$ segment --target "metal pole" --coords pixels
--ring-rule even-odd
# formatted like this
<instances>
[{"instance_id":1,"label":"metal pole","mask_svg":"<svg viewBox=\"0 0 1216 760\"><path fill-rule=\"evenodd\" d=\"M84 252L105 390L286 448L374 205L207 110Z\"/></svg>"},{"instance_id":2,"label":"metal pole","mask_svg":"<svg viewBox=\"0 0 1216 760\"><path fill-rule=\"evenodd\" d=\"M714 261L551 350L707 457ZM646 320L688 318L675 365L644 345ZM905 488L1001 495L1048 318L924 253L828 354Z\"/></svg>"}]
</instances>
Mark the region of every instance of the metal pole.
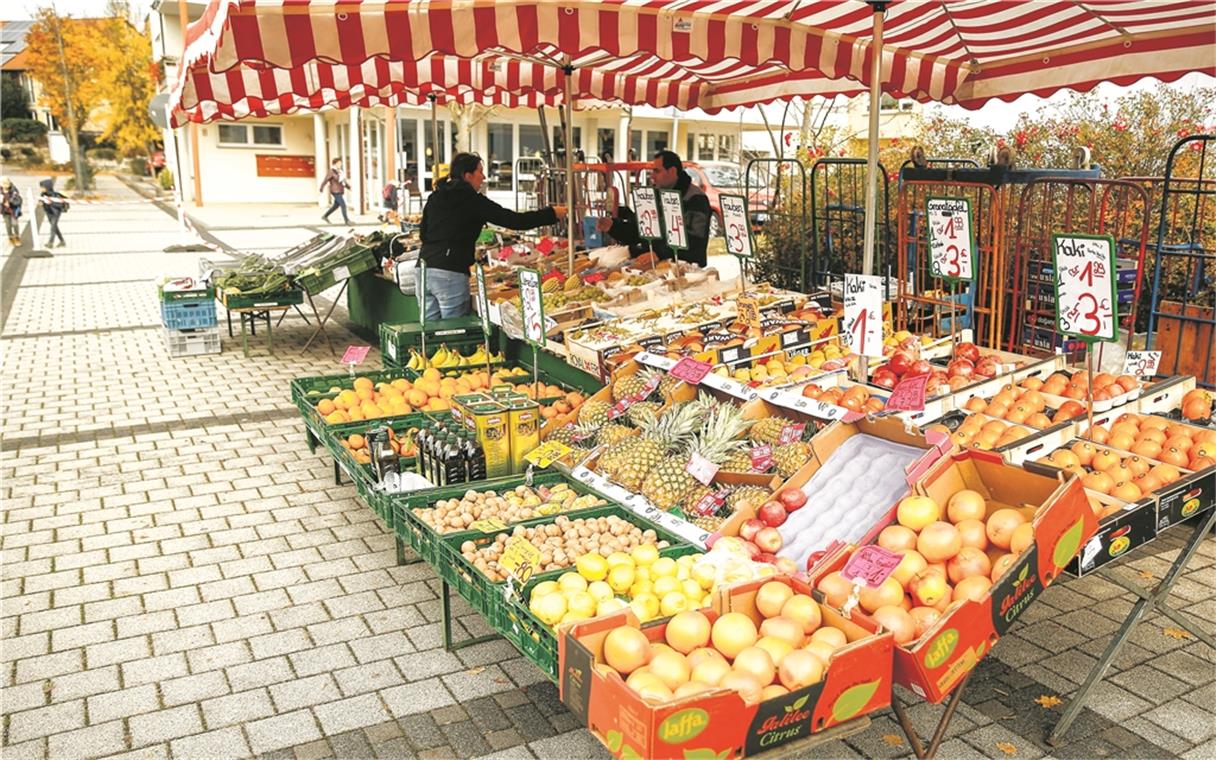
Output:
<instances>
[{"instance_id":1,"label":"metal pole","mask_svg":"<svg viewBox=\"0 0 1216 760\"><path fill-rule=\"evenodd\" d=\"M188 126L191 158L193 170L193 194L192 199L196 206L201 207L203 206L200 166L198 132L198 123L192 123ZM183 42L183 51L180 65L185 65L186 58L185 53L188 36L188 10L186 0L178 0L178 9L181 34ZM179 182L184 178L179 177Z\"/></svg>"},{"instance_id":2,"label":"metal pole","mask_svg":"<svg viewBox=\"0 0 1216 760\"><path fill-rule=\"evenodd\" d=\"M871 0L873 12L873 28L871 48L871 73L867 159L867 166L863 268L863 275L873 275L877 208L879 133L879 109L881 94L883 30L883 22L886 2Z\"/></svg>"},{"instance_id":3,"label":"metal pole","mask_svg":"<svg viewBox=\"0 0 1216 760\"><path fill-rule=\"evenodd\" d=\"M573 173L574 161L573 130L572 122L573 108L573 83L572 78L574 70L568 63L563 68L564 80L565 138L565 147L567 171L566 183L567 189L567 211L568 275L574 275L574 225L576 213L574 199L574 177Z\"/></svg>"},{"instance_id":4,"label":"metal pole","mask_svg":"<svg viewBox=\"0 0 1216 760\"><path fill-rule=\"evenodd\" d=\"M181 159L180 154L179 129L170 128L173 140L175 170L174 183L174 192L179 230L179 239L184 245L188 238L184 212L184 191L182 187ZM171 124L171 110L168 102L165 106L166 124Z\"/></svg>"},{"instance_id":5,"label":"metal pole","mask_svg":"<svg viewBox=\"0 0 1216 760\"><path fill-rule=\"evenodd\" d=\"M427 96L431 104L431 121L432 143L431 169L432 179L432 190L440 178L436 175L436 168L440 162L439 159L439 134L437 116L437 100L436 95L432 93Z\"/></svg>"}]
</instances>

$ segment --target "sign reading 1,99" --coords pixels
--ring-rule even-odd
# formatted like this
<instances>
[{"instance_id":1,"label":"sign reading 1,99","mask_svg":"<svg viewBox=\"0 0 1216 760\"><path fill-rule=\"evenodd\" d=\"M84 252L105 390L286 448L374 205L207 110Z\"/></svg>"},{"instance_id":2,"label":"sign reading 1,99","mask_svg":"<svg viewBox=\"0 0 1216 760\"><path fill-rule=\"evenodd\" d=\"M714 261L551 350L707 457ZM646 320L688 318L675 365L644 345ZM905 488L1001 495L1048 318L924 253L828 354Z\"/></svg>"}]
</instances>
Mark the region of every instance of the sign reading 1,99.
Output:
<instances>
[{"instance_id":1,"label":"sign reading 1,99","mask_svg":"<svg viewBox=\"0 0 1216 760\"><path fill-rule=\"evenodd\" d=\"M973 281L975 272L976 248L972 232L970 200L963 198L938 198L928 198L926 205L930 246L930 266L932 276L955 281Z\"/></svg>"},{"instance_id":2,"label":"sign reading 1,99","mask_svg":"<svg viewBox=\"0 0 1216 760\"><path fill-rule=\"evenodd\" d=\"M1060 333L1089 341L1114 341L1118 339L1115 251L1113 237L1075 234L1053 235L1053 257L1056 287L1057 328Z\"/></svg>"},{"instance_id":3,"label":"sign reading 1,99","mask_svg":"<svg viewBox=\"0 0 1216 760\"><path fill-rule=\"evenodd\" d=\"M678 191L670 190L658 190L659 195L666 243L672 249L682 250L687 248L687 238L683 214L682 198Z\"/></svg>"},{"instance_id":4,"label":"sign reading 1,99","mask_svg":"<svg viewBox=\"0 0 1216 760\"><path fill-rule=\"evenodd\" d=\"M751 257L753 253L746 199L741 195L719 194L719 200L727 250L730 254L742 257Z\"/></svg>"},{"instance_id":5,"label":"sign reading 1,99","mask_svg":"<svg viewBox=\"0 0 1216 760\"><path fill-rule=\"evenodd\" d=\"M633 191L640 238L651 240L662 238L658 206L654 188L648 187L640 187Z\"/></svg>"}]
</instances>

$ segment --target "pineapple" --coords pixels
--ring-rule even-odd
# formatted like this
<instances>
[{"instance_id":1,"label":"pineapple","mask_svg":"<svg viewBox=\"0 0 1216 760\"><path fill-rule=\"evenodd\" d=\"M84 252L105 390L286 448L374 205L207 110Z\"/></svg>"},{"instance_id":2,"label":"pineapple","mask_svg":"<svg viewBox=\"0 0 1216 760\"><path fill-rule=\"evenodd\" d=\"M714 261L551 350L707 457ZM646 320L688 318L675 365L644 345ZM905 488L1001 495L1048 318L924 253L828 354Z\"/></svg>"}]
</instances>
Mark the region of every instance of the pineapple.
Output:
<instances>
[{"instance_id":1,"label":"pineapple","mask_svg":"<svg viewBox=\"0 0 1216 760\"><path fill-rule=\"evenodd\" d=\"M658 389L660 397L665 400L669 400L674 391L683 381L680 380L669 374L664 374L660 381Z\"/></svg>"},{"instance_id":2,"label":"pineapple","mask_svg":"<svg viewBox=\"0 0 1216 760\"><path fill-rule=\"evenodd\" d=\"M658 415L663 407L661 403L650 401L642 401L630 406L627 411L627 420L636 427L640 427L649 419Z\"/></svg>"},{"instance_id":3,"label":"pineapple","mask_svg":"<svg viewBox=\"0 0 1216 760\"><path fill-rule=\"evenodd\" d=\"M612 444L604 448L597 461L596 468L600 473L608 477L615 477L617 469L636 442L633 438Z\"/></svg>"},{"instance_id":4,"label":"pineapple","mask_svg":"<svg viewBox=\"0 0 1216 760\"><path fill-rule=\"evenodd\" d=\"M783 417L769 417L758 420L750 429L749 436L752 441L758 443L776 444L779 440L782 432L791 421Z\"/></svg>"},{"instance_id":5,"label":"pineapple","mask_svg":"<svg viewBox=\"0 0 1216 760\"><path fill-rule=\"evenodd\" d=\"M750 452L746 449L733 452L722 464L720 469L725 472L736 473L754 473L755 470L753 466Z\"/></svg>"},{"instance_id":6,"label":"pineapple","mask_svg":"<svg viewBox=\"0 0 1216 760\"><path fill-rule=\"evenodd\" d=\"M741 411L734 406L714 404L701 426L699 432L677 456L664 458L645 478L642 484L642 494L659 509L668 510L687 503L691 495L696 492L701 484L687 472L687 466L693 454L697 454L715 464L720 464L733 452L746 445L738 436L751 424L742 417ZM704 402L697 400L681 407L682 414L696 415L694 419L700 419L703 415Z\"/></svg>"},{"instance_id":7,"label":"pineapple","mask_svg":"<svg viewBox=\"0 0 1216 760\"><path fill-rule=\"evenodd\" d=\"M628 441L630 449L625 453L615 474L617 482L630 491L638 492L649 472L667 459L670 450L681 447L691 436L697 427L701 413L698 405L690 403L675 409L643 425L641 439Z\"/></svg>"},{"instance_id":8,"label":"pineapple","mask_svg":"<svg viewBox=\"0 0 1216 760\"><path fill-rule=\"evenodd\" d=\"M546 437L546 441L558 441L573 448L583 444L589 445L594 443L597 429L591 426L570 423L550 432Z\"/></svg>"},{"instance_id":9,"label":"pineapple","mask_svg":"<svg viewBox=\"0 0 1216 760\"><path fill-rule=\"evenodd\" d=\"M595 440L598 445L609 445L621 442L635 435L635 429L625 425L613 422L601 427L596 435Z\"/></svg>"},{"instance_id":10,"label":"pineapple","mask_svg":"<svg viewBox=\"0 0 1216 760\"><path fill-rule=\"evenodd\" d=\"M706 532L712 533L717 531L725 521L724 517L714 515L706 516L698 515L690 518L689 522Z\"/></svg>"},{"instance_id":11,"label":"pineapple","mask_svg":"<svg viewBox=\"0 0 1216 760\"><path fill-rule=\"evenodd\" d=\"M746 505L750 504L753 508L757 507L769 498L769 491L763 487L747 485L737 488L728 495L726 501L726 506L731 513L738 511Z\"/></svg>"},{"instance_id":12,"label":"pineapple","mask_svg":"<svg viewBox=\"0 0 1216 760\"><path fill-rule=\"evenodd\" d=\"M611 405L607 401L587 400L578 408L578 423L581 425L587 425L595 428L599 428L605 425L609 422L608 415Z\"/></svg>"},{"instance_id":13,"label":"pineapple","mask_svg":"<svg viewBox=\"0 0 1216 760\"><path fill-rule=\"evenodd\" d=\"M774 449L773 456L780 475L787 478L795 474L810 457L811 450L808 444L800 442L796 442L783 446L779 446Z\"/></svg>"},{"instance_id":14,"label":"pineapple","mask_svg":"<svg viewBox=\"0 0 1216 760\"><path fill-rule=\"evenodd\" d=\"M611 393L613 401L618 402L624 399L637 397L642 393L649 382L659 374L657 370L649 368L639 369L634 375L623 375L612 382Z\"/></svg>"}]
</instances>

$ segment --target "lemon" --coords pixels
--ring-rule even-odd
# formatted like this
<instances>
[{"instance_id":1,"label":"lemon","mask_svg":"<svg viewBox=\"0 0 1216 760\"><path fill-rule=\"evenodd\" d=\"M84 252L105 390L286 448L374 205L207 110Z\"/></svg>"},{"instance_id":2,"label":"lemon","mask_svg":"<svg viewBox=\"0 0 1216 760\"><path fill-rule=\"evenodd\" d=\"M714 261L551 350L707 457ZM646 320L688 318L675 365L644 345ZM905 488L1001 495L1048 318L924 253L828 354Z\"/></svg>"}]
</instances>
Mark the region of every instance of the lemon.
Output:
<instances>
[{"instance_id":1,"label":"lemon","mask_svg":"<svg viewBox=\"0 0 1216 760\"><path fill-rule=\"evenodd\" d=\"M603 581L594 581L588 585L588 592L597 602L614 597L614 592L610 585Z\"/></svg>"},{"instance_id":2,"label":"lemon","mask_svg":"<svg viewBox=\"0 0 1216 760\"><path fill-rule=\"evenodd\" d=\"M630 601L629 605L642 623L658 617L660 610L660 602L658 598L652 594L643 594Z\"/></svg>"},{"instance_id":3,"label":"lemon","mask_svg":"<svg viewBox=\"0 0 1216 760\"><path fill-rule=\"evenodd\" d=\"M650 566L634 566L633 568L636 578L646 580L650 580L652 576L651 575Z\"/></svg>"},{"instance_id":4,"label":"lemon","mask_svg":"<svg viewBox=\"0 0 1216 760\"><path fill-rule=\"evenodd\" d=\"M573 613L585 618L594 616L596 610L599 602L589 593L585 591L570 592L566 597L568 613Z\"/></svg>"},{"instance_id":5,"label":"lemon","mask_svg":"<svg viewBox=\"0 0 1216 760\"><path fill-rule=\"evenodd\" d=\"M669 577L668 576L674 577L678 571L678 567L674 559L667 557L663 557L655 560L650 566L650 571L653 578Z\"/></svg>"},{"instance_id":6,"label":"lemon","mask_svg":"<svg viewBox=\"0 0 1216 760\"><path fill-rule=\"evenodd\" d=\"M562 625L576 622L587 619L590 615L583 615L573 611L568 611L559 621L558 625Z\"/></svg>"},{"instance_id":7,"label":"lemon","mask_svg":"<svg viewBox=\"0 0 1216 760\"><path fill-rule=\"evenodd\" d=\"M681 582L673 577L663 577L656 579L653 584L654 593L660 597L673 592L682 592Z\"/></svg>"},{"instance_id":8,"label":"lemon","mask_svg":"<svg viewBox=\"0 0 1216 760\"><path fill-rule=\"evenodd\" d=\"M692 554L688 555L684 555L676 559L677 564L681 566L685 566L690 568L694 566L697 559L698 559L703 555L697 554Z\"/></svg>"},{"instance_id":9,"label":"lemon","mask_svg":"<svg viewBox=\"0 0 1216 760\"><path fill-rule=\"evenodd\" d=\"M588 586L588 581L576 572L567 572L558 577L558 584L562 592L573 591L585 591Z\"/></svg>"},{"instance_id":10,"label":"lemon","mask_svg":"<svg viewBox=\"0 0 1216 760\"><path fill-rule=\"evenodd\" d=\"M559 622L567 611L567 601L561 594L549 594L533 600L532 611L545 623L551 626Z\"/></svg>"},{"instance_id":11,"label":"lemon","mask_svg":"<svg viewBox=\"0 0 1216 760\"><path fill-rule=\"evenodd\" d=\"M576 567L579 574L588 581L601 581L607 576L609 567L605 558L598 554L590 553L580 556L576 561Z\"/></svg>"},{"instance_id":12,"label":"lemon","mask_svg":"<svg viewBox=\"0 0 1216 760\"><path fill-rule=\"evenodd\" d=\"M652 584L648 581L637 581L628 588L628 595L631 599L636 597L644 594L653 593L653 589Z\"/></svg>"},{"instance_id":13,"label":"lemon","mask_svg":"<svg viewBox=\"0 0 1216 760\"><path fill-rule=\"evenodd\" d=\"M603 600L598 603L596 611L596 616L601 616L617 612L629 606L629 604L618 598L613 597L608 599Z\"/></svg>"},{"instance_id":14,"label":"lemon","mask_svg":"<svg viewBox=\"0 0 1216 760\"><path fill-rule=\"evenodd\" d=\"M707 563L694 566L691 575L701 588L707 591L713 587L716 577L716 569L711 565Z\"/></svg>"},{"instance_id":15,"label":"lemon","mask_svg":"<svg viewBox=\"0 0 1216 760\"><path fill-rule=\"evenodd\" d=\"M631 567L634 565L634 560L629 554L617 551L610 554L606 559L607 564L610 569L619 565L627 565Z\"/></svg>"},{"instance_id":16,"label":"lemon","mask_svg":"<svg viewBox=\"0 0 1216 760\"><path fill-rule=\"evenodd\" d=\"M560 590L558 583L552 580L548 580L539 583L534 587L531 593L533 599L542 596L554 593Z\"/></svg>"},{"instance_id":17,"label":"lemon","mask_svg":"<svg viewBox=\"0 0 1216 760\"><path fill-rule=\"evenodd\" d=\"M683 581L691 578L691 571L687 566L677 565L676 579Z\"/></svg>"},{"instance_id":18,"label":"lemon","mask_svg":"<svg viewBox=\"0 0 1216 760\"><path fill-rule=\"evenodd\" d=\"M660 603L660 613L664 616L670 616L688 610L690 607L688 598L681 593L673 591L663 596Z\"/></svg>"},{"instance_id":19,"label":"lemon","mask_svg":"<svg viewBox=\"0 0 1216 760\"><path fill-rule=\"evenodd\" d=\"M622 593L634 585L635 581L645 579L639 579L631 566L620 565L611 569L607 576L607 583L614 592L618 593Z\"/></svg>"},{"instance_id":20,"label":"lemon","mask_svg":"<svg viewBox=\"0 0 1216 760\"><path fill-rule=\"evenodd\" d=\"M698 600L705 594L697 580L688 579L681 581L682 593L691 600Z\"/></svg>"},{"instance_id":21,"label":"lemon","mask_svg":"<svg viewBox=\"0 0 1216 760\"><path fill-rule=\"evenodd\" d=\"M648 566L656 562L659 558L658 548L652 544L642 544L633 548L631 552L631 556L637 565Z\"/></svg>"}]
</instances>

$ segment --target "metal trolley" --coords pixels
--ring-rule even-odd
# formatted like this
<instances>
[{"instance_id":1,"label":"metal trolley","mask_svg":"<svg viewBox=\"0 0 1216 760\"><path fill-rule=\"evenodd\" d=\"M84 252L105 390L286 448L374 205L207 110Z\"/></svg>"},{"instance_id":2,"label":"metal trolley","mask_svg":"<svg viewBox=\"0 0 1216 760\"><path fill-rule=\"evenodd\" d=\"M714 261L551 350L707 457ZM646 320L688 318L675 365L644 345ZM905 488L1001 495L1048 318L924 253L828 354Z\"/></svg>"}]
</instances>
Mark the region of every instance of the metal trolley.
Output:
<instances>
[{"instance_id":1,"label":"metal trolley","mask_svg":"<svg viewBox=\"0 0 1216 760\"><path fill-rule=\"evenodd\" d=\"M841 281L845 273L855 273L863 271L865 216L865 186L867 161L860 158L821 158L812 165L810 180L811 195L812 271L812 285L829 287L831 280ZM879 190L875 263L875 272L885 277L887 283L894 272L893 249L891 245L891 232L889 176L885 168L879 163L880 186ZM888 291L883 300L891 298Z\"/></svg>"}]
</instances>

